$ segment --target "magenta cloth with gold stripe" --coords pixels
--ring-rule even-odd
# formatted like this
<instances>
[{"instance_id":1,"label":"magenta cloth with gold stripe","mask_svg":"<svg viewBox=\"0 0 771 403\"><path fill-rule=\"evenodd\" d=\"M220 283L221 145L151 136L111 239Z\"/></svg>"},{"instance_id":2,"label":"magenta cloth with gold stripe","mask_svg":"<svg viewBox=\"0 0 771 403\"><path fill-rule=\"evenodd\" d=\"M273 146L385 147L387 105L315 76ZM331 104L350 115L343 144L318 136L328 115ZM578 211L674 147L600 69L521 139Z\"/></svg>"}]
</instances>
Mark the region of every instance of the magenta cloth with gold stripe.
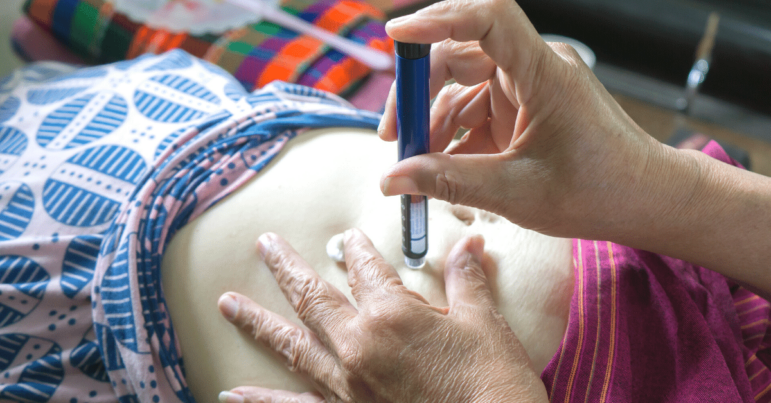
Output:
<instances>
[{"instance_id":1,"label":"magenta cloth with gold stripe","mask_svg":"<svg viewBox=\"0 0 771 403\"><path fill-rule=\"evenodd\" d=\"M769 371L771 338L768 331L770 303L715 272L683 261L603 241L574 240L574 253L576 282L566 334L559 350L541 375L553 402L771 402L771 375ZM740 167L713 140L703 151L714 158Z\"/></svg>"}]
</instances>

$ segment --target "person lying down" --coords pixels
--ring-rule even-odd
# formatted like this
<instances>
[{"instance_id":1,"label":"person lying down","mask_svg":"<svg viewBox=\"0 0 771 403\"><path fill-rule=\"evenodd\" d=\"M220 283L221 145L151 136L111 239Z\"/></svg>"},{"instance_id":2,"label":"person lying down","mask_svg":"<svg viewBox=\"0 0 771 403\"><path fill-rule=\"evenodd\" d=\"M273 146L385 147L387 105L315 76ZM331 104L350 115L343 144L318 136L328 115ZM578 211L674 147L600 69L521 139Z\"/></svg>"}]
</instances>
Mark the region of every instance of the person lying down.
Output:
<instances>
[{"instance_id":1,"label":"person lying down","mask_svg":"<svg viewBox=\"0 0 771 403\"><path fill-rule=\"evenodd\" d=\"M217 115L198 126L204 128L180 136L177 150L165 155L151 178L140 184L106 236L95 279L96 325L114 336L126 368L115 368L115 376L131 378L140 397L143 393L142 385L180 383L175 394L191 395L198 401L214 401L221 390L244 384L304 391L310 386L287 370L270 352L257 347L220 317L216 299L227 290L242 291L267 307L288 315L292 312L268 270L259 261L254 244L260 233L272 230L289 238L315 265L321 275L347 290L345 269L327 256L326 245L330 237L356 226L369 235L389 261L396 263L408 286L427 297L433 303L446 306L442 276L443 260L455 242L467 234L482 233L488 240L488 258L497 271L495 281L500 308L529 349L540 371L553 356L564 334L573 284L571 241L546 237L520 228L489 213L436 201L430 203L430 253L426 267L416 272L401 265L399 198L385 198L378 190L378 178L383 169L396 160L396 147L378 140L373 129L377 123L371 116L349 108L342 101L303 87L276 84L246 99L251 108L237 116ZM132 326L125 319L134 293L140 297L145 324ZM140 340L149 337L151 341L144 348ZM106 361L111 361L109 349L104 350ZM135 322L139 312L132 301Z\"/></svg>"},{"instance_id":2,"label":"person lying down","mask_svg":"<svg viewBox=\"0 0 771 403\"><path fill-rule=\"evenodd\" d=\"M267 309L300 323L256 252L255 239L264 232L274 232L286 238L322 277L350 296L344 266L330 260L325 247L330 238L353 226L362 229L389 263L393 264L407 287L425 296L432 305L446 306L442 273L443 261L453 244L465 235L482 234L486 240L486 262L497 307L520 340L551 398L561 401L683 401L704 394L725 402L753 396L762 401L771 386L764 358L769 350L757 341L766 338L769 303L714 272L683 261L599 240L570 240L549 238L520 228L490 213L430 200L429 254L427 266L415 272L401 263L399 198L384 198L377 187L379 176L395 160L396 147L380 142L368 126L345 130L339 121L324 128L304 131L286 144L281 154L247 183L208 210L185 204L169 208L192 212L166 249L161 271L166 302L185 361L185 377L191 393L199 399L213 399L220 391L239 386L257 386L296 391L312 390L311 386L285 369L282 361L256 344L252 336L228 325L214 306L224 292L235 291L246 295ZM727 163L735 163L713 142L703 151ZM208 207L206 196L194 202ZM283 118L279 115L271 125L279 125Z\"/></svg>"},{"instance_id":3,"label":"person lying down","mask_svg":"<svg viewBox=\"0 0 771 403\"><path fill-rule=\"evenodd\" d=\"M258 262L254 244L259 233L270 230L288 237L326 278L343 288L346 284L344 267L327 257L325 247L330 237L354 226L365 231L392 263L402 263L398 198L384 198L377 189L379 172L397 159L396 149L373 135L381 116L355 109L338 97L303 87L278 82L249 96L229 75L180 51L111 65L72 71L50 65L34 65L2 81L0 96L0 143L4 148L4 237L0 245L4 318L0 348L15 352L2 368L1 398L28 402L212 402L220 391L243 383L305 391L309 386L283 368L269 352L253 346L217 314L217 296L235 289L286 315L290 313L267 269ZM524 231L489 213L431 201L431 254L425 269L407 272L399 265L407 284L436 304L443 304L442 261L455 241L466 234L481 233L487 237L489 262L495 269L499 304L540 368L545 366L558 347L566 325L572 284L571 243Z\"/></svg>"},{"instance_id":4,"label":"person lying down","mask_svg":"<svg viewBox=\"0 0 771 403\"><path fill-rule=\"evenodd\" d=\"M325 247L330 237L354 226L363 230L409 286L434 304L443 306L442 261L455 241L467 234L483 234L487 241L485 260L498 307L526 349L552 400L679 401L698 394L725 401L769 399L771 375L766 366L769 303L716 273L684 262L607 242L548 238L518 228L491 213L430 201L430 254L425 268L415 271L404 268L399 243L398 198L382 198L376 186L381 171L396 159L396 149L372 135L381 116L354 109L340 98L304 87L279 83L247 95L227 73L179 51L112 65L73 71L50 65L34 65L0 81L0 380L0 400L27 402L211 402L223 390L236 386L262 386L301 391L310 387L285 369L276 358L226 322L217 311L217 298L226 291L239 291L285 317L295 318L254 248L257 236L268 230L285 237L322 276L347 291L344 267L328 258ZM732 162L715 144L705 152L727 162Z\"/></svg>"},{"instance_id":5,"label":"person lying down","mask_svg":"<svg viewBox=\"0 0 771 403\"><path fill-rule=\"evenodd\" d=\"M163 289L176 333L185 358L185 375L193 395L200 401L213 401L220 391L250 385L296 391L312 391L312 386L286 369L283 362L223 319L217 308L217 300L225 291L238 291L264 307L300 323L255 248L256 238L268 230L285 237L321 276L345 292L352 302L344 264L335 262L327 255L326 246L330 238L350 228L359 228L370 238L386 260L394 265L408 288L419 293L435 306L448 306L444 294L443 261L454 244L466 235L481 234L485 237L487 266L495 269L492 282L498 308L525 347L539 374L557 351L565 330L573 287L572 248L570 240L553 238L523 229L491 213L435 200L429 201L429 252L426 266L417 271L406 267L401 249L401 229L399 198L384 198L378 187L379 178L384 169L395 162L396 144L382 142L372 130L331 128L309 131L290 141L276 158L250 181L182 228L174 237L164 255L161 267Z\"/></svg>"},{"instance_id":6,"label":"person lying down","mask_svg":"<svg viewBox=\"0 0 771 403\"><path fill-rule=\"evenodd\" d=\"M161 263L170 240L189 222L249 183L267 183L283 176L280 172L251 182L272 160L291 139L305 136L310 129L327 129L327 134L338 140L367 138L363 144L380 145L371 133L380 121L377 114L356 110L341 98L304 87L279 83L248 95L233 78L217 68L179 51L105 66L77 70L56 64L34 64L0 81L0 336L0 400L33 402L184 402L217 400L204 389L194 398L188 385L200 388L211 382L221 388L231 384L205 379L186 380L183 370L197 366L196 345L189 347L192 363L185 363L177 334L194 334L201 328L220 327L228 337L222 321L195 324L192 330L185 329L185 306L177 310L181 330L175 328L166 305L165 287L182 287L195 276L161 285ZM287 227L286 236L303 224L291 217L301 211L325 217L333 224L336 212L318 211L322 195L296 194L279 204L267 206L287 194L280 191L274 197L252 201L249 210L261 202L267 219L289 216L288 222L274 221L265 228ZM277 165L302 167L333 189L339 188L335 178L343 167L331 159L313 165L303 162ZM212 284L211 290L247 284L235 268L227 275L220 264L214 268L228 283ZM254 236L246 233L237 236L249 244L243 252L254 254ZM338 224L340 232L356 218L372 219L363 211ZM349 208L357 202L358 188L348 188L339 194L350 196ZM252 361L262 353L244 354L242 365L262 369ZM213 338L208 348L220 349L231 342ZM274 284L254 284L268 296ZM365 160L367 155L349 147L347 152ZM279 188L294 189L289 176ZM223 248L234 243L216 235ZM188 298L182 293L173 293L173 300ZM208 308L216 313L216 297ZM358 128L356 133L343 134L350 128Z\"/></svg>"}]
</instances>

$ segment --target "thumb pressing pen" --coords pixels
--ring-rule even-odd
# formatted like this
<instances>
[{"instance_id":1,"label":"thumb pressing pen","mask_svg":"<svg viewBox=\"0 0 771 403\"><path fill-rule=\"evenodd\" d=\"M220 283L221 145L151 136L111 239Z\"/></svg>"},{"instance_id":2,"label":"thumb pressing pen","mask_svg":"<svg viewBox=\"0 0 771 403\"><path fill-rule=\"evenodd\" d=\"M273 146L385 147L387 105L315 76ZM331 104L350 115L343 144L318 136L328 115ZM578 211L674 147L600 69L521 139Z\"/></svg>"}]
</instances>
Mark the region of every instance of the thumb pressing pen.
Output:
<instances>
[{"instance_id":1,"label":"thumb pressing pen","mask_svg":"<svg viewBox=\"0 0 771 403\"><path fill-rule=\"evenodd\" d=\"M431 45L395 42L396 60L396 95L398 150L398 161L417 155L429 153L429 105L430 99L429 88L430 54ZM413 269L420 269L425 264L428 242L428 220L427 197L416 195L401 195L402 247L406 265Z\"/></svg>"}]
</instances>

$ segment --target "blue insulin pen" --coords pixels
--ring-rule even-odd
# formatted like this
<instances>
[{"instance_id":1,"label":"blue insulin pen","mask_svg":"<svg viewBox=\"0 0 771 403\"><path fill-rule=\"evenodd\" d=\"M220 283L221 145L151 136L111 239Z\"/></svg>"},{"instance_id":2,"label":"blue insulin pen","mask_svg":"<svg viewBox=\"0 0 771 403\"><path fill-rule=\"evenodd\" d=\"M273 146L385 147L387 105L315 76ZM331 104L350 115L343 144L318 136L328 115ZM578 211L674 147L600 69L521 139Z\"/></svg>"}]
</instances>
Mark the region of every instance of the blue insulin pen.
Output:
<instances>
[{"instance_id":1,"label":"blue insulin pen","mask_svg":"<svg viewBox=\"0 0 771 403\"><path fill-rule=\"evenodd\" d=\"M431 45L395 42L396 60L396 98L398 145L398 161L417 155L429 153L429 110L430 96L429 91L430 53ZM426 196L412 195L401 195L402 245L406 265L413 269L419 269L424 265L428 244L428 209Z\"/></svg>"}]
</instances>

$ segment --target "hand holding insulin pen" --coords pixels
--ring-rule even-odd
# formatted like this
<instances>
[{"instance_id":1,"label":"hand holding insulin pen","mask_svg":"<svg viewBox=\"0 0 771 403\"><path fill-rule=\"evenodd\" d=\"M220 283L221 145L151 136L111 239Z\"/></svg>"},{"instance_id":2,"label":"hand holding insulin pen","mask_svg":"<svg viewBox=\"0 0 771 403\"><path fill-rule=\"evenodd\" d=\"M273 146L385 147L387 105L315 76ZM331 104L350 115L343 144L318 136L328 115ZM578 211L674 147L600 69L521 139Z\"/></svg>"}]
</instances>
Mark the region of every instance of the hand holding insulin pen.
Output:
<instances>
[{"instance_id":1,"label":"hand holding insulin pen","mask_svg":"<svg viewBox=\"0 0 771 403\"><path fill-rule=\"evenodd\" d=\"M430 104L429 83L431 44L414 44L395 41L396 59L396 95L398 150L398 161L417 155L429 153L429 122ZM425 263L428 243L428 209L426 196L412 195L401 195L402 247L406 265L413 269L421 269Z\"/></svg>"},{"instance_id":2,"label":"hand holding insulin pen","mask_svg":"<svg viewBox=\"0 0 771 403\"><path fill-rule=\"evenodd\" d=\"M429 112L430 102L429 95L430 45L395 42L396 52L396 93L398 152L399 161L413 156L429 153ZM418 195L401 195L402 248L408 268L417 270L424 267L428 244L428 214L427 197ZM330 258L338 262L345 262L344 254L343 233L332 237L327 244L326 250Z\"/></svg>"}]
</instances>

